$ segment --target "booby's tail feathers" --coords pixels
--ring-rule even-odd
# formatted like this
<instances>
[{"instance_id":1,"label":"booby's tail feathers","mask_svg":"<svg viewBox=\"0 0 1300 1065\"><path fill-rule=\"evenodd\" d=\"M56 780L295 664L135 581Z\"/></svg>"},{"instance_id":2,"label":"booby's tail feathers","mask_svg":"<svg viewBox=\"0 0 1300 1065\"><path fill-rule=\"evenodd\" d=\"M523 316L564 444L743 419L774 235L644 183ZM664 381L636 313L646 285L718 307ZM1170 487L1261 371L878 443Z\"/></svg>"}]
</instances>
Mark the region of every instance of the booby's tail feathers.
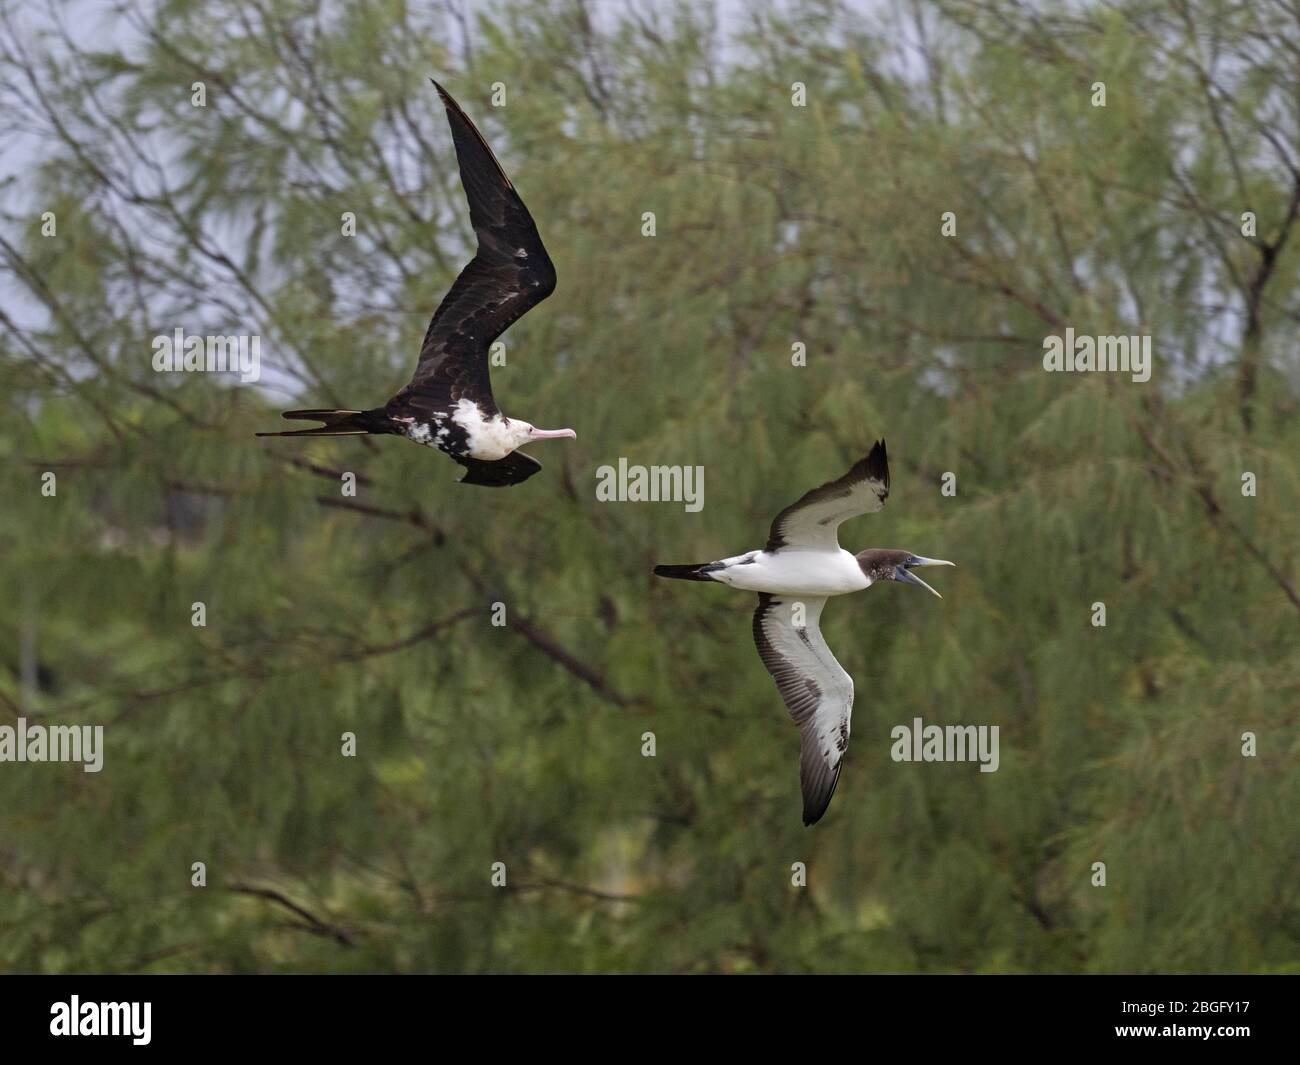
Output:
<instances>
[{"instance_id":1,"label":"booby's tail feathers","mask_svg":"<svg viewBox=\"0 0 1300 1065\"><path fill-rule=\"evenodd\" d=\"M662 565L655 566L654 574L666 578L699 581L712 581L711 572L724 567L717 563Z\"/></svg>"},{"instance_id":2,"label":"booby's tail feathers","mask_svg":"<svg viewBox=\"0 0 1300 1065\"><path fill-rule=\"evenodd\" d=\"M277 432L261 432L254 434L260 437L322 436L361 435L396 431L383 411L370 411L319 409L306 409L283 412L282 417L291 420L314 420L322 422L321 426L305 430Z\"/></svg>"}]
</instances>

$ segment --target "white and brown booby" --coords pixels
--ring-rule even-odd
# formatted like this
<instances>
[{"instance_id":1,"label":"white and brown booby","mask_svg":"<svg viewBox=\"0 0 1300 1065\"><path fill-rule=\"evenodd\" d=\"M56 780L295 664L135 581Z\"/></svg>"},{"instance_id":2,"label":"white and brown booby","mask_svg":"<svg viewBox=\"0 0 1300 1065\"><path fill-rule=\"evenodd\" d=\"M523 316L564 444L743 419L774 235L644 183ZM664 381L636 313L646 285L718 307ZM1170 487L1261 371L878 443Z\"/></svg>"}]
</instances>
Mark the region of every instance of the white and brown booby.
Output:
<instances>
[{"instance_id":1,"label":"white and brown booby","mask_svg":"<svg viewBox=\"0 0 1300 1065\"><path fill-rule=\"evenodd\" d=\"M533 440L577 436L572 429L542 430L522 420L507 418L497 406L490 387L488 358L490 345L512 324L555 290L556 273L530 214L481 134L443 87L433 81L447 112L478 250L436 310L428 327L412 380L382 407L366 410L309 409L283 412L283 418L321 421L320 427L257 436L319 436L395 434L441 450L468 470L460 482L494 487L520 483L541 469L541 463L515 449Z\"/></svg>"},{"instance_id":2,"label":"white and brown booby","mask_svg":"<svg viewBox=\"0 0 1300 1065\"><path fill-rule=\"evenodd\" d=\"M911 571L915 568L955 564L894 549L868 549L853 555L838 545L838 526L849 518L881 510L888 496L890 480L885 443L881 440L843 476L807 493L775 518L765 548L705 564L655 566L656 575L671 578L714 582L758 593L759 603L752 620L756 648L801 733L800 772L805 826L822 818L834 792L849 737L854 684L830 651L818 626L827 598L869 588L876 582L890 580L918 585L940 595Z\"/></svg>"}]
</instances>

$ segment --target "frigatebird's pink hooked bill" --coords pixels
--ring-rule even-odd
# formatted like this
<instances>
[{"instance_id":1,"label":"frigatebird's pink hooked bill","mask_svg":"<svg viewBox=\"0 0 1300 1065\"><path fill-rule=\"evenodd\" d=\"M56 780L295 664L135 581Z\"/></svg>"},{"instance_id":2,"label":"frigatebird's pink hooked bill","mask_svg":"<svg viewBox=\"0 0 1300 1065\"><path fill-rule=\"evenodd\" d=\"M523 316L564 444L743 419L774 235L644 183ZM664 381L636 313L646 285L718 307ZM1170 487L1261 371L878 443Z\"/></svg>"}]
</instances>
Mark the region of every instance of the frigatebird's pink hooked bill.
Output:
<instances>
[{"instance_id":1,"label":"frigatebird's pink hooked bill","mask_svg":"<svg viewBox=\"0 0 1300 1065\"><path fill-rule=\"evenodd\" d=\"M753 617L753 635L759 654L801 733L801 781L804 823L809 826L822 818L834 793L849 736L854 683L833 656L820 631L818 622L827 598L866 589L876 582L890 580L918 585L940 595L911 571L915 568L955 564L894 549L868 549L853 555L838 545L838 526L849 518L881 510L888 496L890 480L885 443L881 440L843 476L807 493L775 518L765 548L705 564L656 566L654 572L662 577L713 582L758 593L759 604Z\"/></svg>"},{"instance_id":2,"label":"frigatebird's pink hooked bill","mask_svg":"<svg viewBox=\"0 0 1300 1065\"><path fill-rule=\"evenodd\" d=\"M382 407L366 410L309 409L283 412L284 419L318 420L323 425L307 430L256 434L260 436L320 436L394 434L440 449L468 470L461 483L502 486L520 483L541 469L541 463L515 449L531 441L576 436L572 429L542 430L522 420L507 418L497 407L490 385L488 359L490 345L515 321L554 291L557 276L531 216L482 135L449 94L435 80L434 85L445 105L478 249L435 312L426 333L412 381Z\"/></svg>"}]
</instances>

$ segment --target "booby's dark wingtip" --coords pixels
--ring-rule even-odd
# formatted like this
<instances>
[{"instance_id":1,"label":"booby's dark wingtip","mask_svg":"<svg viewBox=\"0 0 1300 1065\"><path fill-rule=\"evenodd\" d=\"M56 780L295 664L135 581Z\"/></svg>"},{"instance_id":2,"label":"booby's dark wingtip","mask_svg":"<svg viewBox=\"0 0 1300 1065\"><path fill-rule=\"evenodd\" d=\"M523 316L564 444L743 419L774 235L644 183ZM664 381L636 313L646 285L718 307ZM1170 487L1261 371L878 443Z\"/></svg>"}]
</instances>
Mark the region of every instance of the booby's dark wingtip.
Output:
<instances>
[{"instance_id":1,"label":"booby's dark wingtip","mask_svg":"<svg viewBox=\"0 0 1300 1065\"><path fill-rule=\"evenodd\" d=\"M890 483L888 459L885 442L882 437L875 443L863 462L862 467L868 475L882 481L887 490Z\"/></svg>"}]
</instances>

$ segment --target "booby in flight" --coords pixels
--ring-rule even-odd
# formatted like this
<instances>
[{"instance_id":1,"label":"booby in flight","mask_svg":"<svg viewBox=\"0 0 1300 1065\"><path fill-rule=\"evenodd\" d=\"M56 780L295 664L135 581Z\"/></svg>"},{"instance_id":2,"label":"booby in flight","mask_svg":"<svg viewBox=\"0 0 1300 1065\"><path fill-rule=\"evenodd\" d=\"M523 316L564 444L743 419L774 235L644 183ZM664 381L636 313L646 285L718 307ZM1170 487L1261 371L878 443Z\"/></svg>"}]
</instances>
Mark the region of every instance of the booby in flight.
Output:
<instances>
[{"instance_id":1,"label":"booby in flight","mask_svg":"<svg viewBox=\"0 0 1300 1065\"><path fill-rule=\"evenodd\" d=\"M654 572L661 577L714 582L758 593L758 606L753 617L753 634L757 650L801 733L800 772L805 826L822 818L834 792L849 737L854 684L829 650L818 625L827 598L866 589L876 582L890 580L917 585L940 595L912 571L916 568L955 564L894 549L868 549L853 555L838 545L838 526L852 517L881 510L888 496L890 481L885 443L881 440L843 476L807 493L775 518L765 548L710 563L656 566Z\"/></svg>"},{"instance_id":2,"label":"booby in flight","mask_svg":"<svg viewBox=\"0 0 1300 1065\"><path fill-rule=\"evenodd\" d=\"M491 343L521 316L552 293L557 282L554 269L531 216L482 135L449 94L435 81L448 117L478 249L435 312L426 333L413 379L382 407L366 410L309 409L283 412L283 418L322 421L320 427L257 436L319 436L395 434L441 450L468 470L461 482L499 487L520 483L541 469L540 463L515 449L530 441L577 436L572 429L543 430L519 419L507 418L496 405L489 380L488 354Z\"/></svg>"}]
</instances>

